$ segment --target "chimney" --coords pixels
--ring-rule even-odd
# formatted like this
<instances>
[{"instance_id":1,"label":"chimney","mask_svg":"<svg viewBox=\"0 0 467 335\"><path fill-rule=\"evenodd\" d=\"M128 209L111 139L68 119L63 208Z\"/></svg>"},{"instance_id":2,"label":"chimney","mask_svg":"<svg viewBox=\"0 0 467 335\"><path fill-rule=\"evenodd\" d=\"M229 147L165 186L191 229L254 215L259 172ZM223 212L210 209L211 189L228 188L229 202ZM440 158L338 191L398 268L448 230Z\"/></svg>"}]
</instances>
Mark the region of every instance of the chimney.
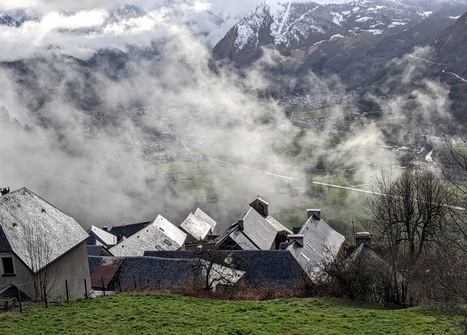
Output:
<instances>
[{"instance_id":1,"label":"chimney","mask_svg":"<svg viewBox=\"0 0 467 335\"><path fill-rule=\"evenodd\" d=\"M10 187L5 187L7 188L0 188L1 195L3 196L9 193L10 193Z\"/></svg>"},{"instance_id":2,"label":"chimney","mask_svg":"<svg viewBox=\"0 0 467 335\"><path fill-rule=\"evenodd\" d=\"M244 221L242 220L238 220L237 224L240 229L243 230L244 230Z\"/></svg>"},{"instance_id":3,"label":"chimney","mask_svg":"<svg viewBox=\"0 0 467 335\"><path fill-rule=\"evenodd\" d=\"M102 230L107 232L108 231L108 227L107 226L103 226L102 229Z\"/></svg>"},{"instance_id":4,"label":"chimney","mask_svg":"<svg viewBox=\"0 0 467 335\"><path fill-rule=\"evenodd\" d=\"M307 217L308 219L312 216L318 220L321 220L321 209L307 209Z\"/></svg>"},{"instance_id":5,"label":"chimney","mask_svg":"<svg viewBox=\"0 0 467 335\"><path fill-rule=\"evenodd\" d=\"M295 241L301 245L302 247L304 244L304 234L291 234L287 236L289 243L293 243L291 242Z\"/></svg>"},{"instance_id":6,"label":"chimney","mask_svg":"<svg viewBox=\"0 0 467 335\"><path fill-rule=\"evenodd\" d=\"M261 215L266 218L269 214L269 203L259 197L253 201L250 205L253 208Z\"/></svg>"},{"instance_id":7,"label":"chimney","mask_svg":"<svg viewBox=\"0 0 467 335\"><path fill-rule=\"evenodd\" d=\"M368 232L357 232L356 235L355 242L357 247L361 244L363 243L365 246L371 248L371 234Z\"/></svg>"}]
</instances>

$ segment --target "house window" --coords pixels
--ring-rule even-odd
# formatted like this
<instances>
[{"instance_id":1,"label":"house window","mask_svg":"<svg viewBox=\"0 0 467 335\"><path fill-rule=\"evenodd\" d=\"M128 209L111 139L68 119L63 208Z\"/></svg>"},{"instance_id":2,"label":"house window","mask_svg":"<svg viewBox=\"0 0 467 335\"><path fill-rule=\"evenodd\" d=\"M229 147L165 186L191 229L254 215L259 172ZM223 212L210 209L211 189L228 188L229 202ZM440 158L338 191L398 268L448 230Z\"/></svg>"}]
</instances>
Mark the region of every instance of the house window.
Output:
<instances>
[{"instance_id":1,"label":"house window","mask_svg":"<svg viewBox=\"0 0 467 335\"><path fill-rule=\"evenodd\" d=\"M11 257L4 257L0 260L2 260L2 267L3 269L2 276L13 276L15 275L13 263L13 258Z\"/></svg>"}]
</instances>

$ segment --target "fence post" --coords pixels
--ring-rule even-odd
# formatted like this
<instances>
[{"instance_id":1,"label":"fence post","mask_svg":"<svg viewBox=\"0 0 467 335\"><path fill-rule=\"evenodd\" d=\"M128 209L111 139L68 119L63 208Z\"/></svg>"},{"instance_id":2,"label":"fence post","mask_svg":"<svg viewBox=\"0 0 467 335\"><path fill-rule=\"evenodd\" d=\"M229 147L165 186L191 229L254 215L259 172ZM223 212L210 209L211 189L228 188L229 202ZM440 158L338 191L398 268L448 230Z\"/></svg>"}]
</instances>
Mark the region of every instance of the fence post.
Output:
<instances>
[{"instance_id":1,"label":"fence post","mask_svg":"<svg viewBox=\"0 0 467 335\"><path fill-rule=\"evenodd\" d=\"M88 299L88 295L87 284L86 278L84 278L84 282L85 294L85 298Z\"/></svg>"},{"instance_id":2,"label":"fence post","mask_svg":"<svg viewBox=\"0 0 467 335\"><path fill-rule=\"evenodd\" d=\"M134 274L133 278L134 282L134 288L136 291L137 287L136 281L136 277Z\"/></svg>"},{"instance_id":3,"label":"fence post","mask_svg":"<svg viewBox=\"0 0 467 335\"><path fill-rule=\"evenodd\" d=\"M19 305L20 314L22 314L22 307L21 292L20 290L17 286L18 299Z\"/></svg>"},{"instance_id":4,"label":"fence post","mask_svg":"<svg viewBox=\"0 0 467 335\"><path fill-rule=\"evenodd\" d=\"M65 280L66 296L66 301L69 302L69 293L68 282L69 281Z\"/></svg>"},{"instance_id":5,"label":"fence post","mask_svg":"<svg viewBox=\"0 0 467 335\"><path fill-rule=\"evenodd\" d=\"M46 285L43 285L44 299L46 309L47 307L48 309L48 302L47 298Z\"/></svg>"},{"instance_id":6,"label":"fence post","mask_svg":"<svg viewBox=\"0 0 467 335\"><path fill-rule=\"evenodd\" d=\"M105 293L105 289L103 277L101 277L101 280L103 293L104 297L106 294Z\"/></svg>"}]
</instances>

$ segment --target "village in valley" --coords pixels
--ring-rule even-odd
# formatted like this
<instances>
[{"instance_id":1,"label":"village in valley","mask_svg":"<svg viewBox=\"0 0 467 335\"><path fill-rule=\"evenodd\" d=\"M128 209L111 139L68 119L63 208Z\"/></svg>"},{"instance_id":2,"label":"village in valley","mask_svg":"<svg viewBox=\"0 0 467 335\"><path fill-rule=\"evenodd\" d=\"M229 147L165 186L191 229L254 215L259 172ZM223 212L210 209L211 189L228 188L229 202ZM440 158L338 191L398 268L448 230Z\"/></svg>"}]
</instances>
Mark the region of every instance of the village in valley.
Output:
<instances>
[{"instance_id":1,"label":"village in valley","mask_svg":"<svg viewBox=\"0 0 467 335\"><path fill-rule=\"evenodd\" d=\"M3 189L0 201L0 254L1 258L0 297L4 301L12 297L20 297L24 300L40 300L46 297L50 302L93 295L142 289L167 289L203 283L202 288L210 291L223 290L237 286L288 290L292 292L311 283L320 276L321 268L325 261L331 261L341 253L346 238L326 223L320 209L305 209L308 218L301 227L288 228L270 215L270 203L259 197L245 206L245 214L223 231L219 229L219 224L199 207L177 226L159 214L153 221L107 227L92 226L85 231L75 220L27 188L22 188L14 191ZM369 233L357 234L366 249L371 245Z\"/></svg>"}]
</instances>

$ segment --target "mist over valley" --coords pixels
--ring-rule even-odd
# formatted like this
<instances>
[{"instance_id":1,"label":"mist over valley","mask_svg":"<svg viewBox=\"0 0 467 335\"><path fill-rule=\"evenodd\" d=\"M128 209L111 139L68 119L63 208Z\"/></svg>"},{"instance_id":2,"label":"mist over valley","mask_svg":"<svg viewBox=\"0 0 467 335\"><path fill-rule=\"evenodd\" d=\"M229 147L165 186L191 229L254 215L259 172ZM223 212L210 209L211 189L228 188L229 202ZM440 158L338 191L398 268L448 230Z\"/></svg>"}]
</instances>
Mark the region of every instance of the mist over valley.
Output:
<instances>
[{"instance_id":1,"label":"mist over valley","mask_svg":"<svg viewBox=\"0 0 467 335\"><path fill-rule=\"evenodd\" d=\"M334 185L370 191L381 170L427 169L438 172L448 164L445 139L457 146L465 134L467 90L467 1L349 1L325 5L313 2L282 2L223 4L219 2L183 0L149 2L141 0L126 3L86 1L68 6L56 1L49 2L33 1L31 5L7 1L0 5L0 80L1 186L15 189L26 186L77 219L84 227L148 221L161 214L173 222L179 222L198 206L224 226L240 218L250 202L259 195L271 202L271 213L287 226L300 225L306 218L305 208L322 208L327 221L344 234L351 233L350 221L364 227L366 218L363 207L366 194L323 185Z\"/></svg>"}]
</instances>

